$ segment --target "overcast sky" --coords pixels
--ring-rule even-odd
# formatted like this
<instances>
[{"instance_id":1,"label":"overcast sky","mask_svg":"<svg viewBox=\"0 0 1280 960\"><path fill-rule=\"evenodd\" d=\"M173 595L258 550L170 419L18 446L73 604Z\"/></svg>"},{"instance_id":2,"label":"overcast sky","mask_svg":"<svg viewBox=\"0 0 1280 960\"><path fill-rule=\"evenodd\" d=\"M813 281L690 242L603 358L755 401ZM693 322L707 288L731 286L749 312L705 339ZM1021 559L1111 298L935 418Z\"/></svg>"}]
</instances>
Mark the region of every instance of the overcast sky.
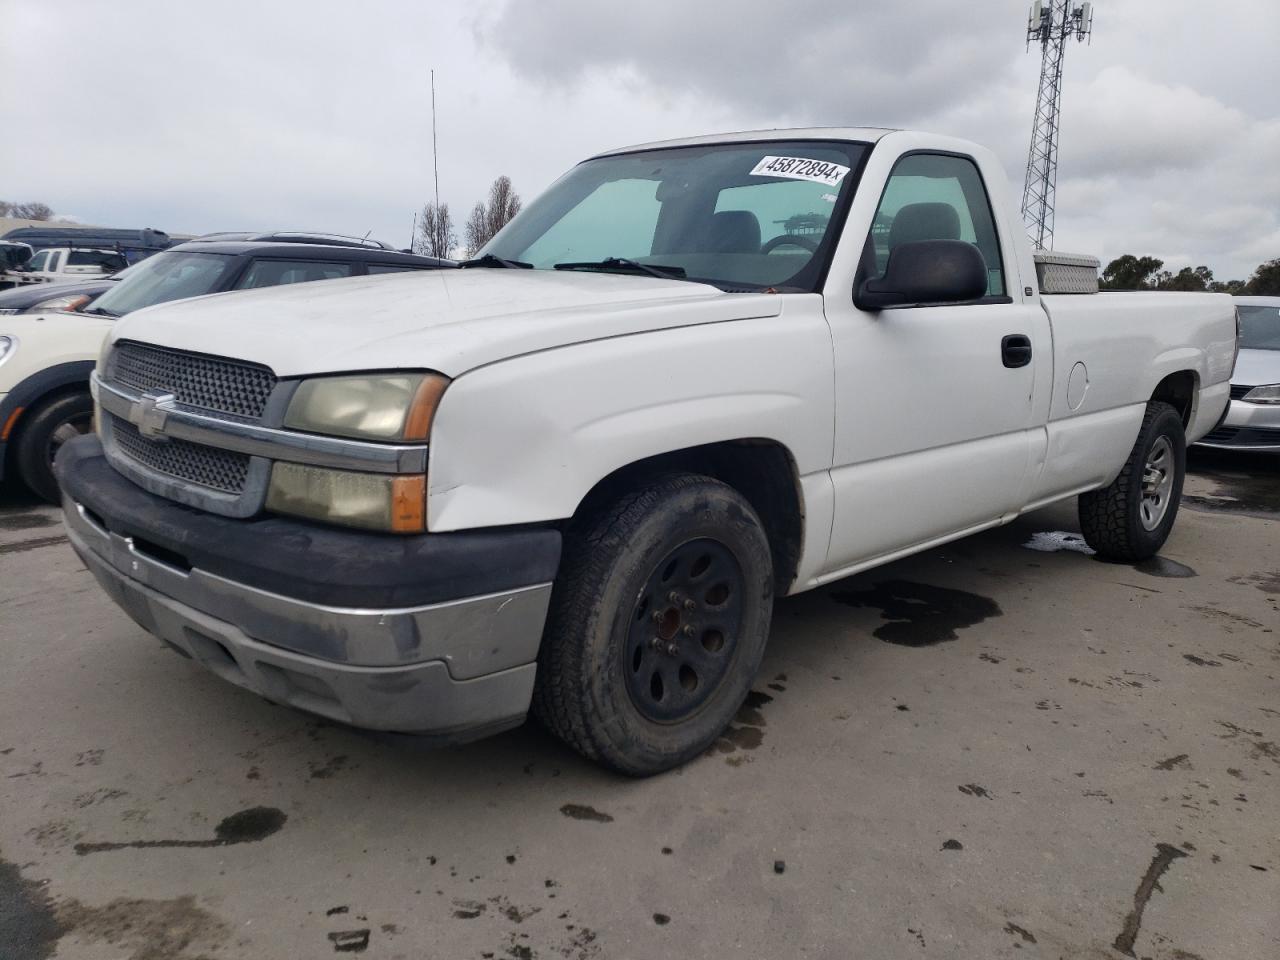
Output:
<instances>
[{"instance_id":1,"label":"overcast sky","mask_svg":"<svg viewBox=\"0 0 1280 960\"><path fill-rule=\"evenodd\" d=\"M640 3L576 0L481 0L469 3L404 0L189 0L185 2L0 0L0 199L41 201L90 223L191 233L241 229L298 228L371 235L406 246L414 211L432 196L430 70L436 71L441 196L459 222L495 176L507 173L527 200L581 158L607 148L668 137L775 126L866 124L921 128L979 140L999 152L1020 197L1040 56L1024 51L1025 0L823 0L650 0ZM1125 252L1155 254L1174 267L1208 264L1220 279L1244 278L1261 260L1280 257L1280 4L1273 0L1098 0L1092 46L1072 44L1067 53L1056 247L1110 258Z\"/></svg>"}]
</instances>

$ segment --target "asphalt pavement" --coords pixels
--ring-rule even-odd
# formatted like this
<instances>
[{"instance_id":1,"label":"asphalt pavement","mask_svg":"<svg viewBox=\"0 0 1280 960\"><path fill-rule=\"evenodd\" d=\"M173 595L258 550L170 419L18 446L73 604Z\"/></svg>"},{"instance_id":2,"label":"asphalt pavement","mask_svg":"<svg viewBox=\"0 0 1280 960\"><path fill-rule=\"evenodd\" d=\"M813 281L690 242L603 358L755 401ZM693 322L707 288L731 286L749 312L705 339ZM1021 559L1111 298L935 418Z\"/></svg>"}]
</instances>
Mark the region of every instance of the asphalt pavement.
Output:
<instances>
[{"instance_id":1,"label":"asphalt pavement","mask_svg":"<svg viewBox=\"0 0 1280 960\"><path fill-rule=\"evenodd\" d=\"M1276 960L1280 945L1280 458L1195 454L1179 522L1159 561L1133 566L1101 563L1084 551L1071 504L779 603L764 669L735 724L707 755L680 770L641 782L617 777L582 760L531 724L488 741L439 750L383 742L257 699L162 648L108 601L66 543L58 513L15 490L0 491L0 957L4 960L251 960L335 957L402 958L1101 958Z\"/></svg>"}]
</instances>

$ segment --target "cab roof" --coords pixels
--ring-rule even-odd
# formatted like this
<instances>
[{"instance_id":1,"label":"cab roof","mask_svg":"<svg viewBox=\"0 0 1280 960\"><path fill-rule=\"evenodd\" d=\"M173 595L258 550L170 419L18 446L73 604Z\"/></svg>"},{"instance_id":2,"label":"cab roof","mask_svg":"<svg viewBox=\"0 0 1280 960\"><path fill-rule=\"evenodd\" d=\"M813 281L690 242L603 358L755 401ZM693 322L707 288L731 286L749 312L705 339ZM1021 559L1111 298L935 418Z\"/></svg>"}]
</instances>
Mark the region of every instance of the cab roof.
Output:
<instances>
[{"instance_id":1,"label":"cab roof","mask_svg":"<svg viewBox=\"0 0 1280 960\"><path fill-rule=\"evenodd\" d=\"M874 143L889 133L897 132L892 128L866 127L808 127L804 128L782 128L726 133L668 140L640 144L604 151L594 156L599 157L637 152L645 150L726 143L785 140L830 140Z\"/></svg>"}]
</instances>

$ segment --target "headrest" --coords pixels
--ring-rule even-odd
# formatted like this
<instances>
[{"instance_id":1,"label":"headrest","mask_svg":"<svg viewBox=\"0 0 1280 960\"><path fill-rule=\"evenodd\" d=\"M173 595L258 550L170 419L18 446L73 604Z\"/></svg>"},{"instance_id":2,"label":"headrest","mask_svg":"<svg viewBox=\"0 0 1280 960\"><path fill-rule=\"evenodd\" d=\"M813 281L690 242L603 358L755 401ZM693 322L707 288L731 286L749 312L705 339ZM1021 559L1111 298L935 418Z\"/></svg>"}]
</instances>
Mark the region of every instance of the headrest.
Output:
<instances>
[{"instance_id":1,"label":"headrest","mask_svg":"<svg viewBox=\"0 0 1280 960\"><path fill-rule=\"evenodd\" d=\"M710 223L708 237L708 246L711 251L718 253L759 253L761 245L761 232L758 218L750 211L723 211L713 214Z\"/></svg>"},{"instance_id":2,"label":"headrest","mask_svg":"<svg viewBox=\"0 0 1280 960\"><path fill-rule=\"evenodd\" d=\"M889 245L891 249L903 243L927 240L960 240L960 220L957 212L950 204L938 202L922 202L903 206L893 219L889 234Z\"/></svg>"}]
</instances>

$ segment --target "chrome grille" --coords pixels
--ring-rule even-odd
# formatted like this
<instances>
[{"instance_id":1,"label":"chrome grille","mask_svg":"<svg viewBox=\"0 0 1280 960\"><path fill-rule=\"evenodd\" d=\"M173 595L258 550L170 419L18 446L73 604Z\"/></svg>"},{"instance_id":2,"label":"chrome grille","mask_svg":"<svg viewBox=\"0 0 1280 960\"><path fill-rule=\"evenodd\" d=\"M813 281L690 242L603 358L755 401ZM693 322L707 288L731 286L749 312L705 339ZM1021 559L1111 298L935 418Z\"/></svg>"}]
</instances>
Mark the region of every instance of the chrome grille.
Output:
<instances>
[{"instance_id":1,"label":"chrome grille","mask_svg":"<svg viewBox=\"0 0 1280 960\"><path fill-rule=\"evenodd\" d=\"M109 378L141 392L160 390L174 394L179 403L242 418L261 419L276 381L274 374L264 366L177 351L122 340L113 349L109 366Z\"/></svg>"},{"instance_id":2,"label":"chrome grille","mask_svg":"<svg viewBox=\"0 0 1280 960\"><path fill-rule=\"evenodd\" d=\"M119 417L111 416L111 434L118 448L137 463L168 476L222 492L240 495L244 490L251 459L245 454L206 446L175 438L162 441L153 441L143 436L134 425Z\"/></svg>"}]
</instances>

